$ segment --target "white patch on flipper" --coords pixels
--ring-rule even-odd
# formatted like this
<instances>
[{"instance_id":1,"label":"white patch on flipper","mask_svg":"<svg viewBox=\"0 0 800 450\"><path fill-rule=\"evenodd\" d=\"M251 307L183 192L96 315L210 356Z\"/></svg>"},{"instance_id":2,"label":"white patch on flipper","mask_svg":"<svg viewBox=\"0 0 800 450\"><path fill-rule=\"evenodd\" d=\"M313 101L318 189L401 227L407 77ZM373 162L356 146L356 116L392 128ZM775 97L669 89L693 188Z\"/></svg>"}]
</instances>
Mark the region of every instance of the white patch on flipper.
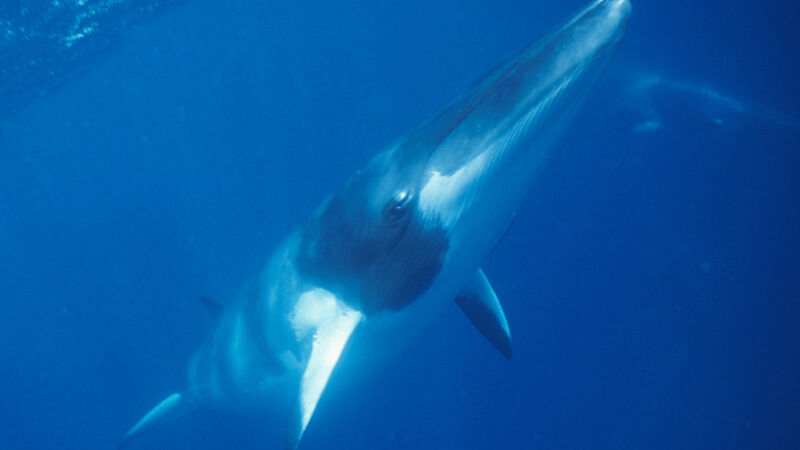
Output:
<instances>
[{"instance_id":1,"label":"white patch on flipper","mask_svg":"<svg viewBox=\"0 0 800 450\"><path fill-rule=\"evenodd\" d=\"M356 327L364 319L362 313L347 306L327 290L316 288L302 294L295 305L291 318L292 327L298 340L313 335L311 355L302 377L299 396L299 415L293 439L299 440L308 424L320 397L348 339Z\"/></svg>"},{"instance_id":2,"label":"white patch on flipper","mask_svg":"<svg viewBox=\"0 0 800 450\"><path fill-rule=\"evenodd\" d=\"M337 299L332 293L323 289L317 288L305 292L300 296L293 310L291 317L291 323L297 339L302 339L312 332L323 323L336 316L337 310Z\"/></svg>"}]
</instances>

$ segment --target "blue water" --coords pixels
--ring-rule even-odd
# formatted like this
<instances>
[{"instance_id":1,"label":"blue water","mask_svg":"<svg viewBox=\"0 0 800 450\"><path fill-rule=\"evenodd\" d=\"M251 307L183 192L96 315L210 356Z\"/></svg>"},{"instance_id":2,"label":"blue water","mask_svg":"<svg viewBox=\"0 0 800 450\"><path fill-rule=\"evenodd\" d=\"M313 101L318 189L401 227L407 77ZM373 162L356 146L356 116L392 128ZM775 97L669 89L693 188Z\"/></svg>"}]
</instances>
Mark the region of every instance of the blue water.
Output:
<instances>
[{"instance_id":1,"label":"blue water","mask_svg":"<svg viewBox=\"0 0 800 450\"><path fill-rule=\"evenodd\" d=\"M0 217L0 449L113 449L127 429L161 398L185 386L186 362L211 328L211 318L195 299L200 294L226 301L259 270L272 248L344 178L388 142L433 115L477 77L581 8L583 0L543 1L271 2L252 1L108 2L115 14L95 14L93 32L63 45L79 12L100 2L54 1L55 11L14 0L0 8ZM791 118L800 116L800 60L794 12L781 1L690 2L636 0L629 32L606 78L598 84L520 211L514 227L483 266L505 307L514 336L514 360L506 362L453 307L400 357L353 386L332 379L301 444L301 449L551 449L800 448L800 131L760 108ZM204 410L139 438L130 448L284 448L285 425L257 416ZM642 99L627 95L641 72L692 86L687 95L659 98L660 128L635 132ZM738 100L750 114L715 104L706 112L711 90Z\"/></svg>"}]
</instances>

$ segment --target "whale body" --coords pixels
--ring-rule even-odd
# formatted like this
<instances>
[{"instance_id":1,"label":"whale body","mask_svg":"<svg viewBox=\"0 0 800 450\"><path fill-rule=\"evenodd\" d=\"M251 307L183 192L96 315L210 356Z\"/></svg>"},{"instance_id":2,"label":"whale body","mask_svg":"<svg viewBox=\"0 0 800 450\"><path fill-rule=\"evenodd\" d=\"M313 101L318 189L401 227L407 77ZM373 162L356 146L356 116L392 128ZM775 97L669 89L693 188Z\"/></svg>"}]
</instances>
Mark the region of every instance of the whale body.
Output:
<instances>
[{"instance_id":1,"label":"whale body","mask_svg":"<svg viewBox=\"0 0 800 450\"><path fill-rule=\"evenodd\" d=\"M592 2L561 26L508 59L432 119L393 142L349 178L276 248L258 278L243 289L239 297L223 307L208 298L202 300L219 318L211 339L197 351L190 364L188 388L170 395L138 421L123 438L123 445L154 427L204 407L239 407L288 401L291 405L288 448L296 448L345 346L355 346L355 356L370 359L388 351L393 342L406 342L455 303L470 321L507 359L511 357L511 334L505 314L480 264L500 241L513 220L516 211L586 93L613 54L624 33L631 10L629 0L602 0Z\"/></svg>"}]
</instances>

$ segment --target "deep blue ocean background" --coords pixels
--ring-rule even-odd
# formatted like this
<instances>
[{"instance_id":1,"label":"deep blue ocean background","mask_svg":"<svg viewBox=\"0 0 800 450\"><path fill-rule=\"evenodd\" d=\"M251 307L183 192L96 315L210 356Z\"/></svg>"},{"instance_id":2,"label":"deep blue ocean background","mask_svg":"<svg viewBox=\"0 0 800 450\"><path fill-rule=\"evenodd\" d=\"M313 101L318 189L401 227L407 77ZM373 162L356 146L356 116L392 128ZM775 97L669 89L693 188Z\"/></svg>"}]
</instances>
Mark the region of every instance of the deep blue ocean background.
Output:
<instances>
[{"instance_id":1,"label":"deep blue ocean background","mask_svg":"<svg viewBox=\"0 0 800 450\"><path fill-rule=\"evenodd\" d=\"M195 299L200 294L227 301L257 272L275 245L348 175L393 139L432 116L479 76L583 7L584 0L543 1L269 2L248 0L121 3L135 6L118 15L95 15L85 50L11 38L10 31L37 27L37 2L11 0L0 7L0 30L7 42L0 50L0 112L0 321L0 449L110 449L151 406L185 385L187 360L210 332L211 317ZM800 449L800 130L756 116L719 124L703 122L704 86L794 117L800 116L800 49L796 6L783 1L636 1L627 36L606 77L598 83L520 211L514 227L483 266L504 305L514 336L514 359L506 362L453 308L399 357L353 386L333 376L301 444L301 449L746 449ZM130 449L283 449L286 426L255 415L204 411L154 431L131 444ZM633 75L646 72L698 87L694 100L659 104L673 120L652 132L632 132L636 113L623 102ZM73 24L80 4L50 22Z\"/></svg>"}]
</instances>

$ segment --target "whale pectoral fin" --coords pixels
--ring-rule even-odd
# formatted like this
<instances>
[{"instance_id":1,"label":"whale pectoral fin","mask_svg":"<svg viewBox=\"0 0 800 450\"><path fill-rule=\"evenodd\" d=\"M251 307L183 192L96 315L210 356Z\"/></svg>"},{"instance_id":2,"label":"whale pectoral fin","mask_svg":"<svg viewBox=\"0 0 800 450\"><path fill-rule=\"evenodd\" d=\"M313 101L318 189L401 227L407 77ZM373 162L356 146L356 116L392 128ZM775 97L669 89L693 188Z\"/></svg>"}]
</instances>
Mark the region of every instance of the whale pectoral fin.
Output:
<instances>
[{"instance_id":1,"label":"whale pectoral fin","mask_svg":"<svg viewBox=\"0 0 800 450\"><path fill-rule=\"evenodd\" d=\"M297 405L291 419L288 441L288 448L293 450L297 446L308 424L321 395L336 364L349 338L358 324L363 318L363 314L357 311L338 308L333 318L327 319L317 327L309 360L302 377Z\"/></svg>"},{"instance_id":2,"label":"whale pectoral fin","mask_svg":"<svg viewBox=\"0 0 800 450\"><path fill-rule=\"evenodd\" d=\"M460 307L468 319L478 330L481 334L489 340L502 355L508 359L512 358L511 336L508 323L498 298L482 270L478 269L469 280L455 299L456 304Z\"/></svg>"},{"instance_id":3,"label":"whale pectoral fin","mask_svg":"<svg viewBox=\"0 0 800 450\"><path fill-rule=\"evenodd\" d=\"M121 448L140 435L156 427L180 418L197 411L200 407L200 403L194 394L188 393L173 393L152 409L128 431L117 448Z\"/></svg>"}]
</instances>

